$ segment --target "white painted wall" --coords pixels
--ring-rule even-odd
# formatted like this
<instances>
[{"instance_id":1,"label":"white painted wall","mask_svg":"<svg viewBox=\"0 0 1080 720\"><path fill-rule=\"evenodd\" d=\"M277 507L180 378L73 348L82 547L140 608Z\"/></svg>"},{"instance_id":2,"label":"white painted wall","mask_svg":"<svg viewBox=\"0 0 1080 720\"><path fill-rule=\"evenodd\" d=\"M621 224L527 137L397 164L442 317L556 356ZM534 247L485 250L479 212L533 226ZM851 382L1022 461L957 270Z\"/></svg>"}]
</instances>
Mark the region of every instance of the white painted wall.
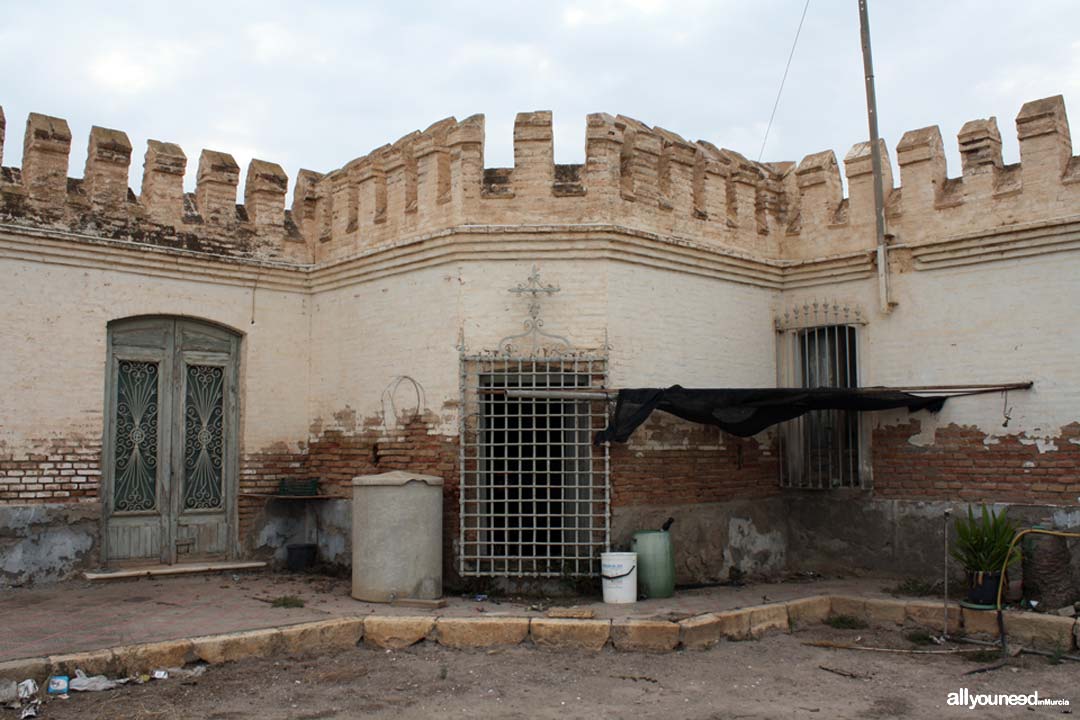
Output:
<instances>
[{"instance_id":1,"label":"white painted wall","mask_svg":"<svg viewBox=\"0 0 1080 720\"><path fill-rule=\"evenodd\" d=\"M869 321L860 331L860 360L862 384L894 386L1034 381L1033 390L1010 392L1011 421L1003 428L1002 397L996 394L951 399L939 415L921 414L924 430L914 443L932 442L934 426L953 424L976 427L987 435L1025 434L1032 441L1058 436L1061 426L1080 420L1080 336L1076 309L1080 304L1080 255L1066 252L959 267L894 273L891 286L898 305L889 316L878 311L876 279L831 286L824 291L810 289L785 293L778 310L819 298L859 304ZM889 424L906 421L907 412L876 413L875 422Z\"/></svg>"},{"instance_id":2,"label":"white painted wall","mask_svg":"<svg viewBox=\"0 0 1080 720\"><path fill-rule=\"evenodd\" d=\"M278 442L296 444L306 433L308 353L307 297L300 293L258 289L252 325L252 287L156 276L116 269L88 268L8 258L0 260L4 309L0 316L0 365L6 372L0 399L0 445L25 453L41 438L78 436L100 440L102 429L107 323L115 319L148 314L182 315L220 323L242 332L242 452L258 451Z\"/></svg>"}]
</instances>

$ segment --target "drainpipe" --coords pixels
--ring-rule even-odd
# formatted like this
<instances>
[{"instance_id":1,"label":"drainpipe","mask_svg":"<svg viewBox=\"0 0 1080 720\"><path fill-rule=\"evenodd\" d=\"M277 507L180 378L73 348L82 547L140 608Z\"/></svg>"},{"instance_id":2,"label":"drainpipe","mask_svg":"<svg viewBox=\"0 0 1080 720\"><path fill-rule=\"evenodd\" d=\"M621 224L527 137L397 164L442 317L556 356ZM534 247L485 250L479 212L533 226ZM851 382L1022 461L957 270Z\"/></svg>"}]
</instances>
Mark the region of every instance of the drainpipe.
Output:
<instances>
[{"instance_id":1,"label":"drainpipe","mask_svg":"<svg viewBox=\"0 0 1080 720\"><path fill-rule=\"evenodd\" d=\"M890 313L895 303L891 300L889 281L888 256L886 240L885 214L882 175L882 162L879 144L876 97L872 60L867 0L858 0L860 19L861 41L865 78L868 123L870 136L875 212L878 283L880 308L883 313Z\"/></svg>"}]
</instances>

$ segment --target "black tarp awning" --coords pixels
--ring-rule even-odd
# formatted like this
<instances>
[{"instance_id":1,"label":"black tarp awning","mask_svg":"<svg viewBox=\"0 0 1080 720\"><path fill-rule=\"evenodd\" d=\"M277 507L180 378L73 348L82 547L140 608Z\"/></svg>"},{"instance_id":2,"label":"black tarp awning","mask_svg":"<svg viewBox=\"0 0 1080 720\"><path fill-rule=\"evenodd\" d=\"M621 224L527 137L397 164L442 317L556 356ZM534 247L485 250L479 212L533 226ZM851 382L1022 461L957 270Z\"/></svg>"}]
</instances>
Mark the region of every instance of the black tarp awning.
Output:
<instances>
[{"instance_id":1,"label":"black tarp awning","mask_svg":"<svg viewBox=\"0 0 1080 720\"><path fill-rule=\"evenodd\" d=\"M743 389L688 389L677 385L666 389L654 388L624 389L619 391L615 413L606 429L597 433L595 439L597 444L607 441L626 442L637 427L644 423L654 410L660 410L692 422L716 426L733 435L747 438L775 424L798 417L813 410L829 410L873 411L906 408L910 411L925 410L936 412L942 408L947 396L922 397L898 390L883 389L787 388Z\"/></svg>"}]
</instances>

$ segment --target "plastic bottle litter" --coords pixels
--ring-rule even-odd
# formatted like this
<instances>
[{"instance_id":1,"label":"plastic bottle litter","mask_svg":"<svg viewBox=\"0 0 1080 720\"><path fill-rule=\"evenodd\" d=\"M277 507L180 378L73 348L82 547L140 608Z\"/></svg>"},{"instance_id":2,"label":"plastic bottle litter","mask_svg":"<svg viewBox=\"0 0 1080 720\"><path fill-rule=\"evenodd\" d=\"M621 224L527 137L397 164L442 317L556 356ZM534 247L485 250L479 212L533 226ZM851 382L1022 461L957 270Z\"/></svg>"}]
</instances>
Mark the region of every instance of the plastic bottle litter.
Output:
<instances>
[{"instance_id":1,"label":"plastic bottle litter","mask_svg":"<svg viewBox=\"0 0 1080 720\"><path fill-rule=\"evenodd\" d=\"M70 680L69 686L72 691L89 692L101 691L114 689L119 684L115 681L110 679L103 675L89 676L81 669L76 669L76 677Z\"/></svg>"},{"instance_id":2,"label":"plastic bottle litter","mask_svg":"<svg viewBox=\"0 0 1080 720\"><path fill-rule=\"evenodd\" d=\"M39 689L37 683L31 678L20 682L17 687L17 696L19 700L29 700L33 698L37 695Z\"/></svg>"},{"instance_id":3,"label":"plastic bottle litter","mask_svg":"<svg viewBox=\"0 0 1080 720\"><path fill-rule=\"evenodd\" d=\"M52 695L63 695L68 693L69 687L69 677L65 675L59 676L51 676L48 681L47 688L47 694Z\"/></svg>"}]
</instances>

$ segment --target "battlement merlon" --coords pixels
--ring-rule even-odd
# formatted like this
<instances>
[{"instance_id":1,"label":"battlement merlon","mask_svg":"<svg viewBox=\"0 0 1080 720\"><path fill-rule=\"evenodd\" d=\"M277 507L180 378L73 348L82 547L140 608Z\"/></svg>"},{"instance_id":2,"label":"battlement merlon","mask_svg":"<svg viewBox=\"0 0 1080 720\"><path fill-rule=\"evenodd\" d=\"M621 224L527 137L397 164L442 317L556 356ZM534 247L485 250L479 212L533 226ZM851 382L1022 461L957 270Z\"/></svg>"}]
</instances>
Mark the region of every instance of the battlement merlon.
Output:
<instances>
[{"instance_id":1,"label":"battlement merlon","mask_svg":"<svg viewBox=\"0 0 1080 720\"><path fill-rule=\"evenodd\" d=\"M22 183L31 202L40 208L55 211L62 209L67 197L67 173L71 141L71 132L65 120L36 113L29 113L24 140L22 171Z\"/></svg>"},{"instance_id":2,"label":"battlement merlon","mask_svg":"<svg viewBox=\"0 0 1080 720\"><path fill-rule=\"evenodd\" d=\"M106 215L122 215L129 194L128 177L132 150L132 146L126 134L120 131L95 126L91 130L82 186L94 211Z\"/></svg>"},{"instance_id":3,"label":"battlement merlon","mask_svg":"<svg viewBox=\"0 0 1080 720\"><path fill-rule=\"evenodd\" d=\"M674 132L626 116L595 113L587 117L585 162L579 166L554 163L552 113L538 110L515 117L513 168L484 168L484 115L444 119L324 174L305 170L298 173L291 213L283 205L289 182L280 165L257 159L248 167L243 206L236 205L240 168L228 153L204 149L199 156L195 194L183 193L187 157L179 146L151 139L147 145L141 191L137 199L126 187L132 147L123 131L92 128L83 179L67 179L71 134L65 120L35 113L28 116L22 169L0 176L9 214L56 219L125 237L147 237L163 231L192 238L193 245L223 252L322 261L460 225L539 225L611 223L767 257L799 259L873 250L874 211L869 142L856 143L842 159L850 193L844 199L836 154L830 150L808 155L799 162L758 163L702 140L690 142ZM963 173L949 179L940 130L935 125L905 133L896 147L901 183L895 188L884 141L881 145L888 227L898 243L917 243L993 225L1019 223L1073 214L1080 198L1080 158L1074 158L1062 96L1025 103L1016 119L1022 162L1004 166L997 122L993 117L967 122L958 134ZM0 152L5 127L0 109ZM87 222L97 215L106 223Z\"/></svg>"},{"instance_id":4,"label":"battlement merlon","mask_svg":"<svg viewBox=\"0 0 1080 720\"><path fill-rule=\"evenodd\" d=\"M1016 124L1020 146L1022 182L1029 186L1051 183L1064 177L1072 158L1072 149L1070 132L1063 97L1058 95L1024 104L1016 118Z\"/></svg>"},{"instance_id":5,"label":"battlement merlon","mask_svg":"<svg viewBox=\"0 0 1080 720\"><path fill-rule=\"evenodd\" d=\"M144 161L140 201L152 222L175 227L180 225L184 208L184 195L183 182L187 161L186 155L178 145L151 139L148 143Z\"/></svg>"}]
</instances>

